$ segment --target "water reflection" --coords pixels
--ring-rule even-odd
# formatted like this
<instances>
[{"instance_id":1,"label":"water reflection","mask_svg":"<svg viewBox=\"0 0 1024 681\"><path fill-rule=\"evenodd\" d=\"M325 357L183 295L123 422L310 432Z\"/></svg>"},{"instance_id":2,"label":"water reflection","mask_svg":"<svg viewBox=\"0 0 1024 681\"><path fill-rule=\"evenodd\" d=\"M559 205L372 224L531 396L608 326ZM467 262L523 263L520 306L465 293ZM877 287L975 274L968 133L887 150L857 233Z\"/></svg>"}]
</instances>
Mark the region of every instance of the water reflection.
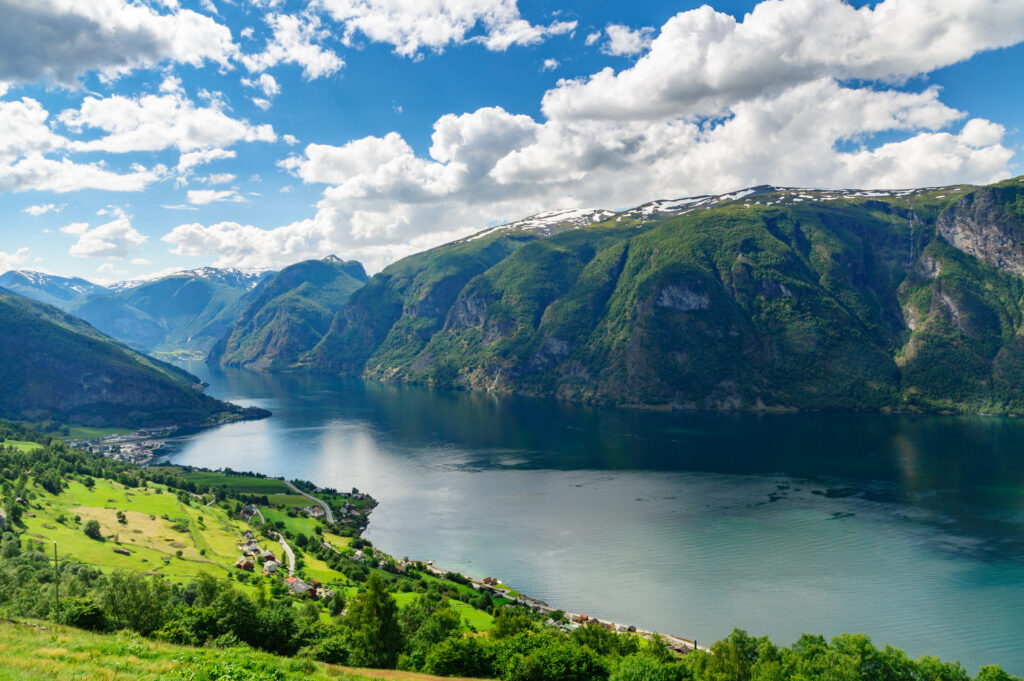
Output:
<instances>
[{"instance_id":1,"label":"water reflection","mask_svg":"<svg viewBox=\"0 0 1024 681\"><path fill-rule=\"evenodd\" d=\"M995 661L1024 674L1024 654L1016 643L1024 634L1024 456L1024 423L1009 419L848 414L776 415L642 412L302 376L273 376L188 366L209 381L212 395L274 410L272 419L210 430L179 442L170 458L184 463L245 469L370 490L382 501L370 524L369 538L389 551L421 557L480 576L495 574L550 602L677 633L716 639L737 625L789 642L803 632L865 631L917 654L958 657L970 666Z\"/></svg>"}]
</instances>

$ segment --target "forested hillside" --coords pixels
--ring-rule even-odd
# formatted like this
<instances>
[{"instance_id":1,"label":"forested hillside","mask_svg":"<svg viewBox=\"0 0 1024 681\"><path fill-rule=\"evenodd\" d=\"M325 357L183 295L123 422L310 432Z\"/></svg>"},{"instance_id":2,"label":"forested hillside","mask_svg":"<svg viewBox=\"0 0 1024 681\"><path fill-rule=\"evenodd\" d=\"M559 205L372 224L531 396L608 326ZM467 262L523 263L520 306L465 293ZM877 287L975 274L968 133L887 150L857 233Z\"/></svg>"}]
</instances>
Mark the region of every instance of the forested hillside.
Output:
<instances>
[{"instance_id":1,"label":"forested hillside","mask_svg":"<svg viewBox=\"0 0 1024 681\"><path fill-rule=\"evenodd\" d=\"M610 404L723 409L905 409L1023 413L1024 330L1024 181L1016 179L982 188L964 186L890 192L816 191L761 187L730 195L650 204L585 225L564 225L558 229L496 229L407 258L371 278L338 312L327 335L303 357L311 370L404 381L551 396Z\"/></svg>"},{"instance_id":2,"label":"forested hillside","mask_svg":"<svg viewBox=\"0 0 1024 681\"><path fill-rule=\"evenodd\" d=\"M367 276L361 264L354 261L345 261L332 256L320 260L304 261L288 267L275 275L248 304L248 306L226 331L211 352L209 360L227 365L263 370L285 369L294 366L302 351L316 345L328 331L335 312L344 306L349 296L366 282Z\"/></svg>"},{"instance_id":3,"label":"forested hillside","mask_svg":"<svg viewBox=\"0 0 1024 681\"><path fill-rule=\"evenodd\" d=\"M12 294L0 292L0 417L36 421L51 419L81 425L131 427L162 424L199 425L226 419L266 415L264 410L242 408L211 398L202 392L197 378L178 368L135 352L100 333L83 321L56 308Z\"/></svg>"}]
</instances>

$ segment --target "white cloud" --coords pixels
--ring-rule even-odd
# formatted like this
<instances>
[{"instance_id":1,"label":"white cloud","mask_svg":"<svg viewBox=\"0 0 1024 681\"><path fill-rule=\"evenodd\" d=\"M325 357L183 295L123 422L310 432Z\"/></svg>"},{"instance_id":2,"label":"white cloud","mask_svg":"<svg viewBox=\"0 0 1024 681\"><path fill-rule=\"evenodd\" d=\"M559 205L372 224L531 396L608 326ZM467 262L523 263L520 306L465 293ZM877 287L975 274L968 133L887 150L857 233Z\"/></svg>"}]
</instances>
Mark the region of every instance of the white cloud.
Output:
<instances>
[{"instance_id":1,"label":"white cloud","mask_svg":"<svg viewBox=\"0 0 1024 681\"><path fill-rule=\"evenodd\" d=\"M548 118L649 119L688 115L716 115L732 104L822 78L899 80L955 63L980 51L1011 45L1024 40L1024 3L995 0L888 0L858 9L840 0L775 0L761 2L740 22L707 6L677 14L666 22L648 52L633 66L616 74L610 67L584 79L564 81L544 96L543 111Z\"/></svg>"},{"instance_id":2,"label":"white cloud","mask_svg":"<svg viewBox=\"0 0 1024 681\"><path fill-rule=\"evenodd\" d=\"M855 10L837 0L773 0L758 6L742 25L707 8L675 16L631 69L579 81L562 81L544 97L547 119L540 121L492 107L436 120L428 156L419 156L399 133L358 139L340 146L313 144L279 164L306 183L326 185L313 217L271 229L233 223L180 225L164 238L181 255L215 255L220 265L275 266L300 258L334 253L363 260L371 271L394 259L500 221L513 220L542 210L584 206L620 209L654 199L733 190L762 183L818 187L893 188L963 182L984 183L1005 177L1013 153L1003 145L1005 130L993 122L971 117L942 103L938 87L912 93L893 87L891 79L906 76L905 63L926 63L913 39L883 57L846 39L820 47L823 54L802 45L809 37L795 26L802 17L813 30L829 27L841 36L856 19L871 23L865 35L853 32L864 44L884 45L883 35L899 35L903 0L887 0L871 9ZM1007 39L996 26L986 42L984 21L975 31L952 25L941 30L969 36L977 52ZM723 46L740 47L754 28L773 39L754 47L756 59L746 52L719 53ZM731 59L749 68L753 58L762 77L785 74L773 83L746 80ZM595 84L607 84L616 93L609 112L590 110L606 97ZM883 79L870 83L843 80L854 68L851 64ZM1006 20L1007 5L991 0L994 15ZM692 80L680 75L677 63L695 65ZM779 52L774 38L787 40L795 52ZM793 54L800 64L813 56L818 66L793 68ZM582 100L574 108L565 96L579 92ZM985 16L982 0L971 0L974 10ZM940 3L935 11L948 17L953 10ZM903 31L914 36L920 21ZM862 53L872 64L848 56Z\"/></svg>"},{"instance_id":3,"label":"white cloud","mask_svg":"<svg viewBox=\"0 0 1024 681\"><path fill-rule=\"evenodd\" d=\"M167 177L167 168L161 164L148 169L138 164L133 164L129 173L119 173L106 169L102 163L80 164L65 158L58 160L48 159L37 153L32 153L15 163L5 166L0 165L0 191L23 191L32 190L62 193L87 189L94 189L110 191L141 191L151 184Z\"/></svg>"},{"instance_id":4,"label":"white cloud","mask_svg":"<svg viewBox=\"0 0 1024 681\"><path fill-rule=\"evenodd\" d=\"M148 239L132 227L129 216L123 215L110 222L90 229L87 223L73 223L64 227L60 231L73 236L77 236L78 240L70 247L69 254L75 257L94 257L125 258L133 250L144 243Z\"/></svg>"},{"instance_id":5,"label":"white cloud","mask_svg":"<svg viewBox=\"0 0 1024 681\"><path fill-rule=\"evenodd\" d=\"M549 71L554 70L558 68L559 64L558 60L553 58L548 58L544 60L541 71Z\"/></svg>"},{"instance_id":6,"label":"white cloud","mask_svg":"<svg viewBox=\"0 0 1024 681\"><path fill-rule=\"evenodd\" d=\"M76 132L88 128L102 130L107 134L91 140L70 142L67 146L75 151L105 151L119 153L142 151L155 151L173 147L185 152L223 147L242 141L251 142L257 141L272 142L277 138L270 124L254 125L243 119L234 119L223 112L217 103L207 107L198 107L180 92L162 95L143 95L137 98L114 95L104 98L86 97L79 109L66 109L58 117L69 129Z\"/></svg>"},{"instance_id":7,"label":"white cloud","mask_svg":"<svg viewBox=\"0 0 1024 681\"><path fill-rule=\"evenodd\" d=\"M52 132L47 123L49 114L37 100L27 98L15 101L0 101L0 130L4 131L0 138L0 165L12 162L22 156L32 153L47 153L63 147L68 143L66 139Z\"/></svg>"},{"instance_id":8,"label":"white cloud","mask_svg":"<svg viewBox=\"0 0 1024 681\"><path fill-rule=\"evenodd\" d=\"M280 93L280 86L276 80L272 75L265 73L261 73L258 78L242 78L241 82L244 86L249 87L258 88L268 97L273 97Z\"/></svg>"},{"instance_id":9,"label":"white cloud","mask_svg":"<svg viewBox=\"0 0 1024 681\"><path fill-rule=\"evenodd\" d=\"M623 25L615 24L609 24L605 30L609 41L602 47L602 52L614 56L630 56L639 54L649 49L653 41L654 27L646 27L635 30Z\"/></svg>"},{"instance_id":10,"label":"white cloud","mask_svg":"<svg viewBox=\"0 0 1024 681\"><path fill-rule=\"evenodd\" d=\"M49 203L47 204L32 205L25 208L23 212L35 216L39 216L50 212L59 213L68 205L66 203L60 204Z\"/></svg>"},{"instance_id":11,"label":"white cloud","mask_svg":"<svg viewBox=\"0 0 1024 681\"><path fill-rule=\"evenodd\" d=\"M144 258L134 258L129 262L133 265L150 265L152 262Z\"/></svg>"},{"instance_id":12,"label":"white cloud","mask_svg":"<svg viewBox=\"0 0 1024 681\"><path fill-rule=\"evenodd\" d=\"M6 272L13 269L16 269L28 261L30 250L28 247L21 247L13 253L8 253L0 250L0 272Z\"/></svg>"},{"instance_id":13,"label":"white cloud","mask_svg":"<svg viewBox=\"0 0 1024 681\"><path fill-rule=\"evenodd\" d=\"M194 167L212 162L218 160L236 158L236 151L215 148L183 153L181 154L176 168L177 172L184 175L189 173Z\"/></svg>"},{"instance_id":14,"label":"white cloud","mask_svg":"<svg viewBox=\"0 0 1024 681\"><path fill-rule=\"evenodd\" d=\"M412 157L412 149L398 133L390 133L384 138L368 137L353 141L341 147L327 145L311 144L306 147L304 157L294 156L279 162L280 166L293 172L307 183L340 184L351 178L370 172L397 158Z\"/></svg>"},{"instance_id":15,"label":"white cloud","mask_svg":"<svg viewBox=\"0 0 1024 681\"><path fill-rule=\"evenodd\" d=\"M198 178L199 181L209 185L224 184L232 182L236 179L236 175L231 173L217 173Z\"/></svg>"},{"instance_id":16,"label":"white cloud","mask_svg":"<svg viewBox=\"0 0 1024 681\"><path fill-rule=\"evenodd\" d=\"M246 200L235 190L189 190L187 193L187 200L190 204L197 205L205 205L218 202L243 202Z\"/></svg>"},{"instance_id":17,"label":"white cloud","mask_svg":"<svg viewBox=\"0 0 1024 681\"><path fill-rule=\"evenodd\" d=\"M86 2L71 0L0 0L0 79L15 82L30 82L47 79L63 84L73 84L77 77L95 69L109 78L140 68L149 68L168 60L198 66L210 60L226 68L236 51L229 29L209 17L187 10L177 10L164 14L147 5L123 0L90 0Z\"/></svg>"},{"instance_id":18,"label":"white cloud","mask_svg":"<svg viewBox=\"0 0 1024 681\"><path fill-rule=\"evenodd\" d=\"M289 134L284 134L282 137L282 141L283 141L290 146L293 146L299 143L299 139L293 135Z\"/></svg>"},{"instance_id":19,"label":"white cloud","mask_svg":"<svg viewBox=\"0 0 1024 681\"><path fill-rule=\"evenodd\" d=\"M323 29L319 17L311 12L304 12L297 15L279 14L275 13L267 15L266 20L273 30L273 38L269 40L262 53L241 56L242 63L252 72L261 72L280 63L292 63L302 66L304 77L309 80L330 76L342 69L344 62L335 52L320 45L321 41L330 36L330 32Z\"/></svg>"},{"instance_id":20,"label":"white cloud","mask_svg":"<svg viewBox=\"0 0 1024 681\"><path fill-rule=\"evenodd\" d=\"M412 57L424 50L442 51L450 44L462 44L471 40L480 42L492 51L503 51L514 45L536 44L549 36L572 32L577 22L555 22L547 26L532 25L521 17L515 0L361 0L317 0L316 4L326 10L332 18L344 25L346 43L352 44L360 34L372 41L391 44L398 55ZM483 31L483 35L470 35L479 26Z\"/></svg>"},{"instance_id":21,"label":"white cloud","mask_svg":"<svg viewBox=\"0 0 1024 681\"><path fill-rule=\"evenodd\" d=\"M584 44L587 46L591 46L599 41L603 34L601 31L598 31L590 33L586 36Z\"/></svg>"}]
</instances>

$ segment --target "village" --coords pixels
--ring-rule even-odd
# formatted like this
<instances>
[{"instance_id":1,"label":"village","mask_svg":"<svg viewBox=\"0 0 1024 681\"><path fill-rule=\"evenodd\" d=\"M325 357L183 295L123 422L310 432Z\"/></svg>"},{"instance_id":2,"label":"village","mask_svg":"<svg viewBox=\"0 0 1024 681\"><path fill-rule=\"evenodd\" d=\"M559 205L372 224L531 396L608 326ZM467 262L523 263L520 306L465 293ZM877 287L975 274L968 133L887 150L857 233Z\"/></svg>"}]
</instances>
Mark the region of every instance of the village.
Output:
<instances>
[{"instance_id":1,"label":"village","mask_svg":"<svg viewBox=\"0 0 1024 681\"><path fill-rule=\"evenodd\" d=\"M177 426L160 427L140 429L128 434L115 434L96 439L73 439L66 441L69 446L100 454L116 460L143 466L150 464L165 446L165 439L171 436L178 430Z\"/></svg>"}]
</instances>

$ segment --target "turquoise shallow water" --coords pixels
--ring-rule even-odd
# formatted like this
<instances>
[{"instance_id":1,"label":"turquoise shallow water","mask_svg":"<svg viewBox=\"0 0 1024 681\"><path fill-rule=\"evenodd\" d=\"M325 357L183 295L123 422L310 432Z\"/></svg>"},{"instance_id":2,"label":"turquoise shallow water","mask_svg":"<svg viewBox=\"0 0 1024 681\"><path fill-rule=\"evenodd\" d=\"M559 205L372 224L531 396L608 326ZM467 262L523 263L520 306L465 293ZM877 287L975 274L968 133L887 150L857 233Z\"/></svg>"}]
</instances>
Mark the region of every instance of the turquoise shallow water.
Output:
<instances>
[{"instance_id":1,"label":"turquoise shallow water","mask_svg":"<svg viewBox=\"0 0 1024 681\"><path fill-rule=\"evenodd\" d=\"M996 663L1024 676L1024 437L1024 423L1007 419L836 414L784 415L653 413L588 408L548 401L443 392L301 376L269 376L189 364L185 367L208 381L213 396L272 409L271 419L221 427L174 441L168 458L176 463L259 471L343 488L360 487L381 500L366 536L389 553L429 559L476 576L494 576L553 605L710 642L738 626L788 644L802 633L866 632L877 642L963 662L973 673L982 664Z\"/></svg>"}]
</instances>

